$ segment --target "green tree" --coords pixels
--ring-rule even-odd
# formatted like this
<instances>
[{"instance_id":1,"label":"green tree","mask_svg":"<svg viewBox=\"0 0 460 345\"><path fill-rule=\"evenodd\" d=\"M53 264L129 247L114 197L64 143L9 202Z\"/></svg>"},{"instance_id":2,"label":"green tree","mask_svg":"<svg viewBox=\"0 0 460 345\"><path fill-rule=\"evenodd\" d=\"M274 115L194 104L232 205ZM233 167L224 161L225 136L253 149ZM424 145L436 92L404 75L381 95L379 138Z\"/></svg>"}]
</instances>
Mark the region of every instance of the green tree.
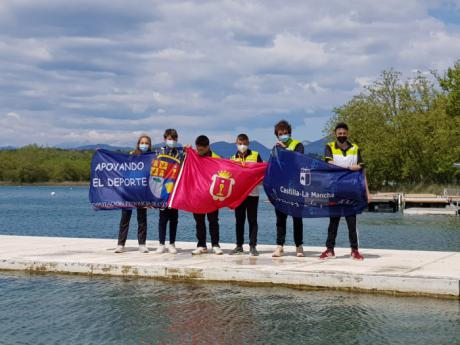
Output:
<instances>
[{"instance_id":1,"label":"green tree","mask_svg":"<svg viewBox=\"0 0 460 345\"><path fill-rule=\"evenodd\" d=\"M392 70L382 72L378 80L366 87L364 92L354 97L344 105L334 109L334 114L326 129L329 133L337 121L343 121L349 124L351 131L351 137L363 150L370 187L376 189L390 185L428 183L448 183L458 180L460 173L453 168L453 162L460 157L459 146L457 142L460 135L460 127L459 116L454 117L446 111L452 103L449 92L440 93L431 80L422 75L402 82L400 73Z\"/></svg>"},{"instance_id":2,"label":"green tree","mask_svg":"<svg viewBox=\"0 0 460 345\"><path fill-rule=\"evenodd\" d=\"M457 60L453 67L447 69L447 71L441 77L435 73L436 76L442 89L445 93L447 100L446 109L446 113L451 116L460 116L460 60Z\"/></svg>"}]
</instances>

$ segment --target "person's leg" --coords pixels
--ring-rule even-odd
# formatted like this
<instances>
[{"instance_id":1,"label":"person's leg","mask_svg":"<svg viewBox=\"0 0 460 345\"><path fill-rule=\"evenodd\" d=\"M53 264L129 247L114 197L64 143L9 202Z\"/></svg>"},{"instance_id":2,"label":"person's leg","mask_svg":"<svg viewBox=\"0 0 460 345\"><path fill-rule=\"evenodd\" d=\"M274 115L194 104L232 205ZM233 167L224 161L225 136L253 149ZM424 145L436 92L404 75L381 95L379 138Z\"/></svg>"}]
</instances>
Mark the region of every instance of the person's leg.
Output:
<instances>
[{"instance_id":1,"label":"person's leg","mask_svg":"<svg viewBox=\"0 0 460 345\"><path fill-rule=\"evenodd\" d=\"M137 212L138 230L138 241L139 245L144 245L146 244L147 234L147 209L145 208L137 208Z\"/></svg>"},{"instance_id":2,"label":"person's leg","mask_svg":"<svg viewBox=\"0 0 460 345\"><path fill-rule=\"evenodd\" d=\"M285 242L286 232L286 227L287 215L280 211L276 209L275 208L276 216L277 238L276 237L277 246L275 250L272 255L274 257L279 257L283 256L284 251L283 247Z\"/></svg>"},{"instance_id":3,"label":"person's leg","mask_svg":"<svg viewBox=\"0 0 460 345\"><path fill-rule=\"evenodd\" d=\"M214 212L206 214L209 222L209 228L211 239L211 243L213 247L215 246L219 246L219 219L218 217L219 211L217 210Z\"/></svg>"},{"instance_id":4,"label":"person's leg","mask_svg":"<svg viewBox=\"0 0 460 345\"><path fill-rule=\"evenodd\" d=\"M346 218L347 225L349 233L349 237L350 245L353 250L357 250L359 245L356 223L356 215L352 215L347 217Z\"/></svg>"},{"instance_id":5,"label":"person's leg","mask_svg":"<svg viewBox=\"0 0 460 345\"><path fill-rule=\"evenodd\" d=\"M206 247L206 228L205 219L206 215L204 214L197 214L193 214L196 224L196 235L198 243L197 242L197 247Z\"/></svg>"},{"instance_id":6,"label":"person's leg","mask_svg":"<svg viewBox=\"0 0 460 345\"><path fill-rule=\"evenodd\" d=\"M242 247L244 242L244 229L245 225L246 215L247 202L248 198L244 200L242 204L238 206L235 210L236 226L236 246L238 247Z\"/></svg>"},{"instance_id":7,"label":"person's leg","mask_svg":"<svg viewBox=\"0 0 460 345\"><path fill-rule=\"evenodd\" d=\"M128 209L123 209L121 213L121 217L119 229L118 243L118 245L123 246L124 246L127 239L129 227L129 225L132 213L132 210Z\"/></svg>"},{"instance_id":8,"label":"person's leg","mask_svg":"<svg viewBox=\"0 0 460 345\"><path fill-rule=\"evenodd\" d=\"M249 227L249 243L251 247L255 247L257 245L258 223L257 219L259 198L258 196L249 196L247 200L247 212Z\"/></svg>"},{"instance_id":9,"label":"person's leg","mask_svg":"<svg viewBox=\"0 0 460 345\"><path fill-rule=\"evenodd\" d=\"M330 217L330 220L328 230L328 235L327 239L326 244L327 249L332 250L334 250L337 233L340 220L340 217Z\"/></svg>"},{"instance_id":10,"label":"person's leg","mask_svg":"<svg viewBox=\"0 0 460 345\"><path fill-rule=\"evenodd\" d=\"M177 209L169 209L170 215L170 221L169 225L170 229L170 235L169 240L170 244L174 244L175 243L177 230L178 224L178 215L179 213Z\"/></svg>"},{"instance_id":11,"label":"person's leg","mask_svg":"<svg viewBox=\"0 0 460 345\"><path fill-rule=\"evenodd\" d=\"M300 218L296 217L292 217L293 219L294 240L296 247L298 247L302 245L303 243L303 220L300 216Z\"/></svg>"},{"instance_id":12,"label":"person's leg","mask_svg":"<svg viewBox=\"0 0 460 345\"><path fill-rule=\"evenodd\" d=\"M276 213L276 218L277 236L277 240L276 238L277 245L283 246L285 242L286 230L286 225L287 215L280 211L276 209L275 211Z\"/></svg>"},{"instance_id":13,"label":"person's leg","mask_svg":"<svg viewBox=\"0 0 460 345\"><path fill-rule=\"evenodd\" d=\"M169 214L168 209L160 209L159 214L159 228L158 226L159 233L159 241L160 245L165 245L166 235L167 224L169 219Z\"/></svg>"}]
</instances>

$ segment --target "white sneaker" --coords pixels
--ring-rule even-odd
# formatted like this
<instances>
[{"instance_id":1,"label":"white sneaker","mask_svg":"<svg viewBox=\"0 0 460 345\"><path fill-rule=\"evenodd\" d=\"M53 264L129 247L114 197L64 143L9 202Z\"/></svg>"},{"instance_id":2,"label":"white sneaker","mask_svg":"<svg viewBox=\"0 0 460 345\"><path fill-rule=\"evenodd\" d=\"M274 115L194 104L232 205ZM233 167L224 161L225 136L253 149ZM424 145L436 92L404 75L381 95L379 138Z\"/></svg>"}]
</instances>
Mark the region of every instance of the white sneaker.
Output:
<instances>
[{"instance_id":1,"label":"white sneaker","mask_svg":"<svg viewBox=\"0 0 460 345\"><path fill-rule=\"evenodd\" d=\"M284 252L283 246L279 245L278 245L274 252L273 251L272 257L279 257L283 256Z\"/></svg>"},{"instance_id":2,"label":"white sneaker","mask_svg":"<svg viewBox=\"0 0 460 345\"><path fill-rule=\"evenodd\" d=\"M124 246L120 245L118 245L115 250L114 252L117 253L123 253L124 251Z\"/></svg>"},{"instance_id":3,"label":"white sneaker","mask_svg":"<svg viewBox=\"0 0 460 345\"><path fill-rule=\"evenodd\" d=\"M139 245L139 249L138 247L139 252L144 253L149 253L149 251L147 247L145 246L147 245Z\"/></svg>"},{"instance_id":4,"label":"white sneaker","mask_svg":"<svg viewBox=\"0 0 460 345\"><path fill-rule=\"evenodd\" d=\"M304 257L304 253L303 246L301 245L297 247L296 248L296 256L299 257Z\"/></svg>"},{"instance_id":5,"label":"white sneaker","mask_svg":"<svg viewBox=\"0 0 460 345\"><path fill-rule=\"evenodd\" d=\"M156 249L155 253L158 254L162 254L166 252L166 247L165 245L161 245Z\"/></svg>"},{"instance_id":6,"label":"white sneaker","mask_svg":"<svg viewBox=\"0 0 460 345\"><path fill-rule=\"evenodd\" d=\"M215 255L222 255L223 253L222 249L218 246L213 246L213 250Z\"/></svg>"},{"instance_id":7,"label":"white sneaker","mask_svg":"<svg viewBox=\"0 0 460 345\"><path fill-rule=\"evenodd\" d=\"M176 250L175 244L170 244L168 248L169 253L172 254L177 254L177 248Z\"/></svg>"},{"instance_id":8,"label":"white sneaker","mask_svg":"<svg viewBox=\"0 0 460 345\"><path fill-rule=\"evenodd\" d=\"M202 254L207 253L207 248L205 247L197 247L196 249L192 251L192 255L198 255Z\"/></svg>"}]
</instances>

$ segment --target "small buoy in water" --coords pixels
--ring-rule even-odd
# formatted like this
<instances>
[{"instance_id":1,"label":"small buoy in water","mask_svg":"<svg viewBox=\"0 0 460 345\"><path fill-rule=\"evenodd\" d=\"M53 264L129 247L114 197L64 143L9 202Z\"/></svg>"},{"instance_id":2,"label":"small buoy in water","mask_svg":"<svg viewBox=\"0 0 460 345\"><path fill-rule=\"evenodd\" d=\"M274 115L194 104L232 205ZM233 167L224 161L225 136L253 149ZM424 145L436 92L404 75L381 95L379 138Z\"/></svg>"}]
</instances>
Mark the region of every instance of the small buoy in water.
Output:
<instances>
[{"instance_id":1,"label":"small buoy in water","mask_svg":"<svg viewBox=\"0 0 460 345\"><path fill-rule=\"evenodd\" d=\"M50 195L53 196L55 195L55 192L51 192Z\"/></svg>"}]
</instances>

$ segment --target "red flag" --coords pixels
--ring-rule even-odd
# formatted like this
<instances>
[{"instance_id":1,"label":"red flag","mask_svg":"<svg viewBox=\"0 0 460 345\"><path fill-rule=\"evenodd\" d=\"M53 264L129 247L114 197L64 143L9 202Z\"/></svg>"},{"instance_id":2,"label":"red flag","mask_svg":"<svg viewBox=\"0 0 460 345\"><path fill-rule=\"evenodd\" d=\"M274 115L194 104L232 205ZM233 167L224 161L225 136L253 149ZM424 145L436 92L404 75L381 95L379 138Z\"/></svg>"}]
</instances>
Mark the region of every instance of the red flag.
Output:
<instances>
[{"instance_id":1,"label":"red flag","mask_svg":"<svg viewBox=\"0 0 460 345\"><path fill-rule=\"evenodd\" d=\"M169 202L169 207L195 213L210 213L220 208L227 207L234 209L240 205L253 189L263 180L265 171L267 167L267 163L240 163L225 159L199 156L197 152L191 148L187 148L185 161L179 176Z\"/></svg>"}]
</instances>

